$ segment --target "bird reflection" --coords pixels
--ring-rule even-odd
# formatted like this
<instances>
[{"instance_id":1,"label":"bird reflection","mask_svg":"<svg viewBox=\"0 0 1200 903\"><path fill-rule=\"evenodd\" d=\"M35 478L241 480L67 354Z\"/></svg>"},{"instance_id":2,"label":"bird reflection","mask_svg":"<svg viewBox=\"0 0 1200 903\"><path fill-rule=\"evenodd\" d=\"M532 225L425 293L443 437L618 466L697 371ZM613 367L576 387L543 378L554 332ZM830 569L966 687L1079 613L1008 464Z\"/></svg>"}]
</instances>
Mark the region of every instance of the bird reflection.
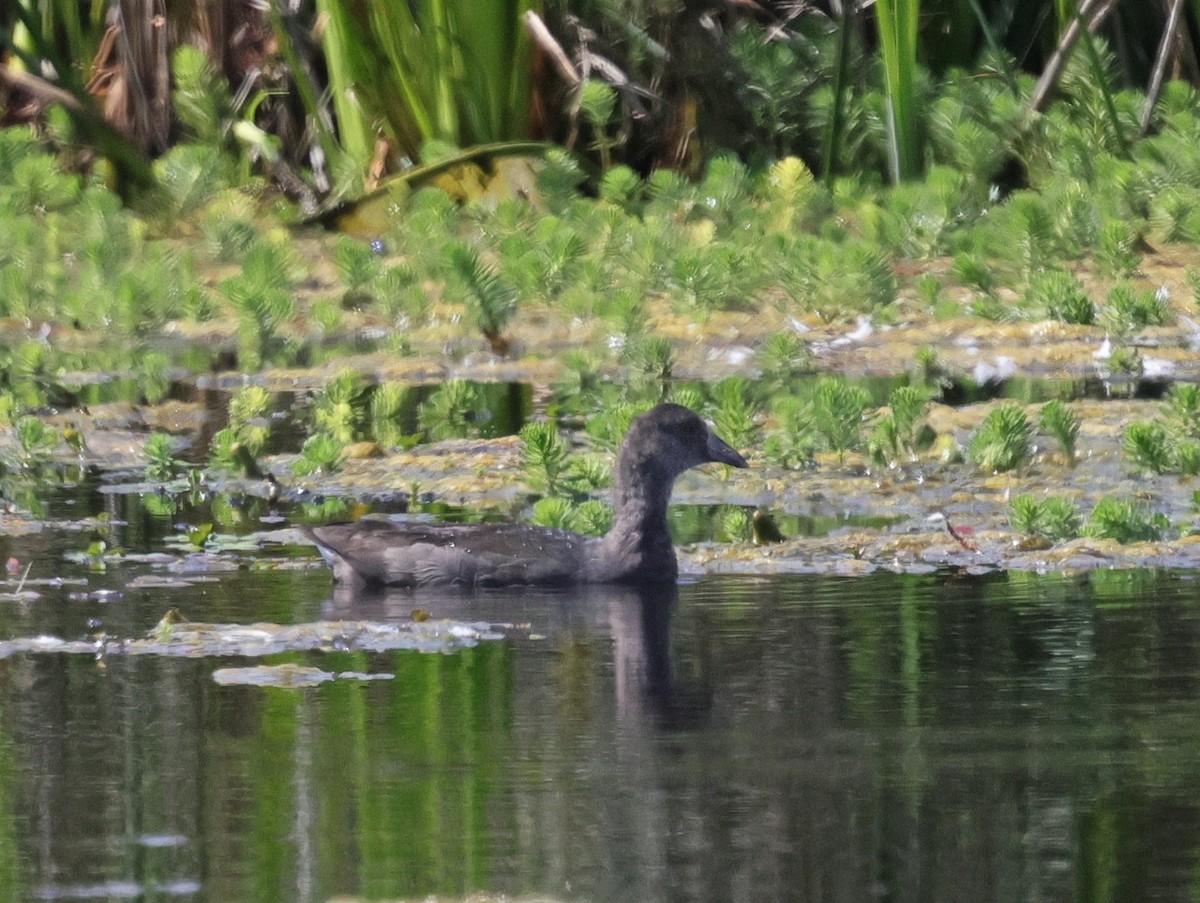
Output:
<instances>
[{"instance_id":1,"label":"bird reflection","mask_svg":"<svg viewBox=\"0 0 1200 903\"><path fill-rule=\"evenodd\" d=\"M516 641L525 636L539 636L539 646L562 652L608 635L612 636L615 699L620 720L644 719L670 729L683 729L702 720L710 705L710 693L703 687L679 687L671 659L671 625L679 593L675 584L655 586L586 585L561 588L520 587L475 591L389 588L367 589L338 584L324 607L324 617L333 620L367 620L397 623L434 617L504 626Z\"/></svg>"}]
</instances>

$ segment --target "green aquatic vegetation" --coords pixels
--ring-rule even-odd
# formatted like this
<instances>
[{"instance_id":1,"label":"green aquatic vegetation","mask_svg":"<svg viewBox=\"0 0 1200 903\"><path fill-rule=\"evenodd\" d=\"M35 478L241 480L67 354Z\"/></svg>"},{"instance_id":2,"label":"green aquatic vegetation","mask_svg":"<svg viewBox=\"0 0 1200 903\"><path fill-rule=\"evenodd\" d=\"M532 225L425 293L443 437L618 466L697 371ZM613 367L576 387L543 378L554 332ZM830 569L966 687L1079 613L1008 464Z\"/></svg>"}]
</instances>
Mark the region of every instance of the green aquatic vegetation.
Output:
<instances>
[{"instance_id":1,"label":"green aquatic vegetation","mask_svg":"<svg viewBox=\"0 0 1200 903\"><path fill-rule=\"evenodd\" d=\"M1051 542L1060 542L1080 536L1081 522L1074 503L1065 497L1051 496L1038 500L1029 494L1021 494L1011 500L1009 518L1011 526L1019 532L1044 539Z\"/></svg>"},{"instance_id":2,"label":"green aquatic vegetation","mask_svg":"<svg viewBox=\"0 0 1200 903\"><path fill-rule=\"evenodd\" d=\"M890 260L885 252L870 242L855 239L839 243L811 236L802 236L792 254L783 263L779 276L781 288L803 309L811 309L827 321L842 318L850 314L872 312L892 303L896 298L897 284Z\"/></svg>"},{"instance_id":3,"label":"green aquatic vegetation","mask_svg":"<svg viewBox=\"0 0 1200 903\"><path fill-rule=\"evenodd\" d=\"M619 98L615 88L600 79L587 78L579 85L573 101L579 114L589 127L592 136L591 149L597 152L600 162L601 172L606 175L612 169L612 152L620 143L610 128Z\"/></svg>"},{"instance_id":4,"label":"green aquatic vegetation","mask_svg":"<svg viewBox=\"0 0 1200 903\"><path fill-rule=\"evenodd\" d=\"M1122 219L1110 218L1103 223L1098 238L1098 242L1094 252L1096 261L1102 272L1110 276L1119 277L1132 275L1141 263L1141 254L1137 250L1142 238L1140 230Z\"/></svg>"},{"instance_id":5,"label":"green aquatic vegetation","mask_svg":"<svg viewBox=\"0 0 1200 903\"><path fill-rule=\"evenodd\" d=\"M813 428L811 408L807 400L791 394L772 397L770 424L763 446L763 456L769 462L788 469L798 469L812 465L817 445L817 437Z\"/></svg>"},{"instance_id":6,"label":"green aquatic vegetation","mask_svg":"<svg viewBox=\"0 0 1200 903\"><path fill-rule=\"evenodd\" d=\"M1094 323L1096 314L1095 306L1077 277L1063 270L1047 270L1034 274L1030 281L1027 296L1028 304L1035 310L1044 312L1051 319L1073 324L1090 325Z\"/></svg>"},{"instance_id":7,"label":"green aquatic vegetation","mask_svg":"<svg viewBox=\"0 0 1200 903\"><path fill-rule=\"evenodd\" d=\"M343 304L351 305L369 303L375 299L375 285L382 276L384 269L382 261L369 244L360 240L346 236L339 236L333 248L333 260L344 287Z\"/></svg>"},{"instance_id":8,"label":"green aquatic vegetation","mask_svg":"<svg viewBox=\"0 0 1200 903\"><path fill-rule=\"evenodd\" d=\"M1193 383L1177 383L1170 388L1162 414L1173 436L1200 440L1200 385Z\"/></svg>"},{"instance_id":9,"label":"green aquatic vegetation","mask_svg":"<svg viewBox=\"0 0 1200 903\"><path fill-rule=\"evenodd\" d=\"M797 379L812 370L813 364L807 343L791 330L769 334L758 350L758 363L761 371L760 382L766 389L768 395L792 390Z\"/></svg>"},{"instance_id":10,"label":"green aquatic vegetation","mask_svg":"<svg viewBox=\"0 0 1200 903\"><path fill-rule=\"evenodd\" d=\"M1190 476L1200 472L1200 386L1182 383L1173 386L1160 410L1160 417L1152 421L1137 421L1127 427L1122 438L1122 447L1126 458L1142 469L1157 473L1174 472Z\"/></svg>"},{"instance_id":11,"label":"green aquatic vegetation","mask_svg":"<svg viewBox=\"0 0 1200 903\"><path fill-rule=\"evenodd\" d=\"M246 477L259 477L261 473L257 459L265 446L269 433L265 418L269 412L270 395L265 388L258 386L247 386L240 389L231 396L228 409L230 425L215 434L210 446L209 465L215 469L238 473Z\"/></svg>"},{"instance_id":12,"label":"green aquatic vegetation","mask_svg":"<svg viewBox=\"0 0 1200 903\"><path fill-rule=\"evenodd\" d=\"M1018 405L1007 402L992 410L972 436L968 445L968 458L985 471L1002 472L1015 469L1028 459L1032 429L1024 409Z\"/></svg>"},{"instance_id":13,"label":"green aquatic vegetation","mask_svg":"<svg viewBox=\"0 0 1200 903\"><path fill-rule=\"evenodd\" d=\"M632 216L638 215L641 211L643 192L643 184L636 172L624 165L617 165L607 170L601 178L598 187L599 198Z\"/></svg>"},{"instance_id":14,"label":"green aquatic vegetation","mask_svg":"<svg viewBox=\"0 0 1200 903\"><path fill-rule=\"evenodd\" d=\"M170 361L164 353L153 351L145 351L135 357L135 370L139 389L144 400L151 405L159 403L167 396L170 386Z\"/></svg>"},{"instance_id":15,"label":"green aquatic vegetation","mask_svg":"<svg viewBox=\"0 0 1200 903\"><path fill-rule=\"evenodd\" d=\"M1028 281L1039 271L1061 258L1062 254L1052 215L1044 198L1034 191L1023 190L1014 193L1003 203L994 207L991 216L984 220L984 231L989 251L998 259L1015 267L1023 280Z\"/></svg>"},{"instance_id":16,"label":"green aquatic vegetation","mask_svg":"<svg viewBox=\"0 0 1200 903\"><path fill-rule=\"evenodd\" d=\"M882 466L905 457L913 457L916 452L930 447L937 438L932 428L922 422L930 400L928 391L923 385L911 386L898 386L891 394L887 410L879 414L868 441L868 451L873 461Z\"/></svg>"},{"instance_id":17,"label":"green aquatic vegetation","mask_svg":"<svg viewBox=\"0 0 1200 903\"><path fill-rule=\"evenodd\" d=\"M1057 441L1065 459L1073 466L1076 459L1076 448L1080 427L1080 421L1070 406L1057 399L1046 403L1042 408L1040 420L1041 429Z\"/></svg>"},{"instance_id":18,"label":"green aquatic vegetation","mask_svg":"<svg viewBox=\"0 0 1200 903\"><path fill-rule=\"evenodd\" d=\"M165 433L155 433L148 437L144 445L143 450L146 460L145 472L147 479L157 482L166 482L172 480L185 466L174 456L174 443L171 437Z\"/></svg>"},{"instance_id":19,"label":"green aquatic vegetation","mask_svg":"<svg viewBox=\"0 0 1200 903\"><path fill-rule=\"evenodd\" d=\"M510 341L503 333L517 311L518 297L516 290L494 267L484 262L476 250L463 242L452 242L447 252L450 270L457 278L465 294L466 301L476 326L487 341L493 352L502 356L508 353Z\"/></svg>"},{"instance_id":20,"label":"green aquatic vegetation","mask_svg":"<svg viewBox=\"0 0 1200 903\"><path fill-rule=\"evenodd\" d=\"M1162 538L1164 532L1170 525L1165 515L1151 512L1143 506L1129 500L1106 497L1101 499L1093 509L1083 529L1084 535L1096 538L1112 540L1122 544L1143 541L1156 541Z\"/></svg>"},{"instance_id":21,"label":"green aquatic vegetation","mask_svg":"<svg viewBox=\"0 0 1200 903\"><path fill-rule=\"evenodd\" d=\"M281 329L293 315L294 305L290 288L288 251L267 241L259 241L248 251L242 262L242 272L221 282L217 289L233 306L239 317L238 346L241 367L251 370L280 359L288 345Z\"/></svg>"},{"instance_id":22,"label":"green aquatic vegetation","mask_svg":"<svg viewBox=\"0 0 1200 903\"><path fill-rule=\"evenodd\" d=\"M1140 376L1144 368L1142 357L1136 346L1118 345L1113 347L1107 363L1107 369L1111 375L1115 375L1135 377Z\"/></svg>"},{"instance_id":23,"label":"green aquatic vegetation","mask_svg":"<svg viewBox=\"0 0 1200 903\"><path fill-rule=\"evenodd\" d=\"M292 471L297 476L308 476L320 474L329 474L337 471L342 463L345 448L345 444L329 434L317 433L308 437L302 445L299 458L292 463Z\"/></svg>"},{"instance_id":24,"label":"green aquatic vegetation","mask_svg":"<svg viewBox=\"0 0 1200 903\"><path fill-rule=\"evenodd\" d=\"M462 380L450 380L442 385L418 407L418 422L421 430L433 441L477 435L481 418L480 408L483 400L475 384Z\"/></svg>"},{"instance_id":25,"label":"green aquatic vegetation","mask_svg":"<svg viewBox=\"0 0 1200 903\"><path fill-rule=\"evenodd\" d=\"M393 381L386 381L377 385L371 394L368 411L370 419L375 422L393 420L401 416L410 403L412 395L412 388L404 383Z\"/></svg>"},{"instance_id":26,"label":"green aquatic vegetation","mask_svg":"<svg viewBox=\"0 0 1200 903\"><path fill-rule=\"evenodd\" d=\"M543 495L559 496L561 488L560 482L567 460L567 448L553 422L533 421L524 425L519 434L522 441L522 460L524 480L531 489Z\"/></svg>"},{"instance_id":27,"label":"green aquatic vegetation","mask_svg":"<svg viewBox=\"0 0 1200 903\"><path fill-rule=\"evenodd\" d=\"M596 411L585 423L585 431L602 449L615 453L634 418L653 407L654 402L649 400L635 402L627 400L618 400Z\"/></svg>"},{"instance_id":28,"label":"green aquatic vegetation","mask_svg":"<svg viewBox=\"0 0 1200 903\"><path fill-rule=\"evenodd\" d=\"M1108 292L1105 313L1105 318L1110 327L1116 332L1126 332L1143 327L1167 325L1174 318L1166 293L1162 290L1155 290L1137 287L1128 282L1123 281L1114 284Z\"/></svg>"},{"instance_id":29,"label":"green aquatic vegetation","mask_svg":"<svg viewBox=\"0 0 1200 903\"><path fill-rule=\"evenodd\" d=\"M625 356L631 366L633 381L637 387L652 387L657 389L660 395L665 395L669 384L673 378L677 362L676 352L673 343L663 336L646 335L630 341L625 350Z\"/></svg>"},{"instance_id":30,"label":"green aquatic vegetation","mask_svg":"<svg viewBox=\"0 0 1200 903\"><path fill-rule=\"evenodd\" d=\"M735 448L747 448L757 444L760 432L757 405L754 400L751 384L741 377L727 377L711 387L710 391L714 404L712 418L719 434ZM695 410L696 406L686 405Z\"/></svg>"},{"instance_id":31,"label":"green aquatic vegetation","mask_svg":"<svg viewBox=\"0 0 1200 903\"><path fill-rule=\"evenodd\" d=\"M818 381L809 401L811 427L822 440L827 448L837 454L839 463L844 463L846 451L858 449L862 443L862 432L867 408L871 399L867 390L839 377L823 377Z\"/></svg>"},{"instance_id":32,"label":"green aquatic vegetation","mask_svg":"<svg viewBox=\"0 0 1200 903\"><path fill-rule=\"evenodd\" d=\"M578 503L565 498L549 497L541 499L535 503L530 519L532 524L568 530L585 535L601 536L608 532L612 521L612 508L599 500L591 499Z\"/></svg>"},{"instance_id":33,"label":"green aquatic vegetation","mask_svg":"<svg viewBox=\"0 0 1200 903\"><path fill-rule=\"evenodd\" d=\"M342 443L354 442L361 434L369 387L358 373L345 368L329 380L314 401L312 408L312 420L315 431L325 433Z\"/></svg>"},{"instance_id":34,"label":"green aquatic vegetation","mask_svg":"<svg viewBox=\"0 0 1200 903\"><path fill-rule=\"evenodd\" d=\"M44 463L59 441L59 433L38 417L27 414L16 418L13 428L20 451L23 465L28 466Z\"/></svg>"}]
</instances>

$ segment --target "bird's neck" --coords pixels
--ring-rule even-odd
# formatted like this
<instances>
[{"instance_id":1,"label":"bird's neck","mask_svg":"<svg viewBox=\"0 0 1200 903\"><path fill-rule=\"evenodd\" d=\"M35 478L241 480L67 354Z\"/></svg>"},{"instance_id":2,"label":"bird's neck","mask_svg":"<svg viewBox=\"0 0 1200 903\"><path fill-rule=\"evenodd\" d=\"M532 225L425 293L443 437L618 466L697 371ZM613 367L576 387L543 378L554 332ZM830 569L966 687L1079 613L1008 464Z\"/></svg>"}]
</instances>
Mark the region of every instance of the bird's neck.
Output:
<instances>
[{"instance_id":1,"label":"bird's neck","mask_svg":"<svg viewBox=\"0 0 1200 903\"><path fill-rule=\"evenodd\" d=\"M614 516L611 528L601 542L606 560L611 563L620 563L630 578L674 579L675 574L675 558L667 521L667 512L672 480L631 479L632 474L625 470L618 470L613 494Z\"/></svg>"}]
</instances>

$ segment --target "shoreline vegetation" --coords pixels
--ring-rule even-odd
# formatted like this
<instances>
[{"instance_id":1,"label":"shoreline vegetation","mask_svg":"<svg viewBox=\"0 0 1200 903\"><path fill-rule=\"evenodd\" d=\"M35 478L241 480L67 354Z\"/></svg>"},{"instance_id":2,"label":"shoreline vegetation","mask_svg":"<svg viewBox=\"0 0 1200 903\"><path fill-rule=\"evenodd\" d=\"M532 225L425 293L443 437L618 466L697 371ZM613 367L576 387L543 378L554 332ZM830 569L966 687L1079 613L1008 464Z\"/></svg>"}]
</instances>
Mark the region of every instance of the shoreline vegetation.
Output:
<instances>
[{"instance_id":1,"label":"shoreline vegetation","mask_svg":"<svg viewBox=\"0 0 1200 903\"><path fill-rule=\"evenodd\" d=\"M756 465L753 474L709 474L691 501L704 528L677 525L684 541L721 541L689 553L703 570L865 566L1066 569L1134 563L1191 567L1200 514L1200 170L1200 94L1184 80L1136 81L1135 47L1158 46L1145 35L1110 50L1126 19L1067 40L1072 24L1097 13L1088 2L1035 42L1045 69L1022 71L1007 44L974 19L971 60L938 57L915 37L911 3L877 3L877 39L867 17L802 16L768 40L778 22L729 21L709 88L740 71L751 145L726 142L710 118L696 124L693 158L662 166L664 124L699 82L689 71L681 94L644 97L609 71L564 87L586 51L553 34L567 58L554 84L513 82L512 92L545 102L541 135L510 126L533 110L442 96L465 85L446 57L425 90L439 102L404 114L444 131L413 132L350 108L335 90L332 113L304 105L305 154L326 147L323 168L285 154L283 99L303 94L304 58L265 23L258 53L288 63L278 91L241 96L210 57L184 42L171 56L169 140L137 147L155 187L131 189L120 151L72 105L32 105L29 123L0 129L0 489L13 515L1 529L22 530L43 520L45 487L94 478L133 487L157 516L214 518L217 527L254 528L210 499L224 492L281 497L302 521L355 516L382 493L411 510L436 505L603 533L611 452L632 416L667 398L699 411ZM756 545L756 511L785 518L879 516L889 521L869 534L848 523L804 547ZM24 12L9 20L5 68L63 54ZM365 55L337 76L330 51L353 23L332 17L321 37L331 86L361 70ZM624 46L623 72L644 75L668 64ZM983 539L964 543L927 517L937 511ZM5 78L10 122L24 81ZM491 61L534 51L515 37ZM370 57L398 62L403 42ZM682 38L669 65L687 66ZM401 158L421 165L398 176Z\"/></svg>"}]
</instances>

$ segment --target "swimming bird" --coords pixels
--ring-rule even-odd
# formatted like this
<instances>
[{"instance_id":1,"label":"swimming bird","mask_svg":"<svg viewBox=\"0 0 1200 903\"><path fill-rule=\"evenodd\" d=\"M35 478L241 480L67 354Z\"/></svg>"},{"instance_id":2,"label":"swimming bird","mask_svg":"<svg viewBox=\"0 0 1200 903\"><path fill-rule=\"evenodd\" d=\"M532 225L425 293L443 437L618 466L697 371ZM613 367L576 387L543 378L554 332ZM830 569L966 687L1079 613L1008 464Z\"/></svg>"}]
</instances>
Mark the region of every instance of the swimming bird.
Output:
<instances>
[{"instance_id":1,"label":"swimming bird","mask_svg":"<svg viewBox=\"0 0 1200 903\"><path fill-rule=\"evenodd\" d=\"M490 587L512 585L565 585L585 583L651 584L675 582L678 570L667 522L667 508L675 479L686 470L709 462L742 468L749 466L742 456L708 428L698 415L683 406L663 403L634 419L619 448L614 478L612 527L604 537L588 537L561 529L519 524L430 524L368 519L304 530L331 568L335 582L357 585Z\"/></svg>"}]
</instances>

